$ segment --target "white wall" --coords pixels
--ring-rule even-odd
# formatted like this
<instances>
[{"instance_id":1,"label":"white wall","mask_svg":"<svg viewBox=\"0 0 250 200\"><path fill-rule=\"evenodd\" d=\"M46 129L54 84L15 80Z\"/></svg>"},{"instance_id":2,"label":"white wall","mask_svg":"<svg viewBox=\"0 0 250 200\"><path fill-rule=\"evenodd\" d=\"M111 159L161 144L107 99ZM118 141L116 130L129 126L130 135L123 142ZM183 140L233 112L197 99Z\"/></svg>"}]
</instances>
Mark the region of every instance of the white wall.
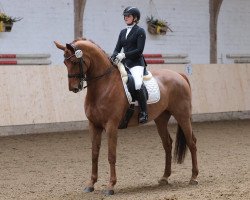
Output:
<instances>
[{"instance_id":1,"label":"white wall","mask_svg":"<svg viewBox=\"0 0 250 200\"><path fill-rule=\"evenodd\" d=\"M152 1L148 0L143 1L139 0L127 0L105 1L101 5L99 0L90 0L92 1L87 1L84 22L84 34L87 38L91 38L99 44L109 53L113 52L120 30L125 27L122 14L123 10L129 5L135 6L139 8L142 16L139 25L141 26L146 30L147 29L146 18L152 15L157 16L161 19L165 19L170 25L174 32L171 32L164 36L155 36L147 33L147 40L144 53L188 53L190 60L196 63L209 63L209 22L208 1L200 0L179 1L165 0L156 0Z\"/></svg>"},{"instance_id":2,"label":"white wall","mask_svg":"<svg viewBox=\"0 0 250 200\"><path fill-rule=\"evenodd\" d=\"M220 14L218 20L218 47L217 51L218 55L218 63L230 63L233 61L226 58L226 54L250 54L250 25L249 21L250 17L250 0L224 0L221 7Z\"/></svg>"},{"instance_id":3,"label":"white wall","mask_svg":"<svg viewBox=\"0 0 250 200\"><path fill-rule=\"evenodd\" d=\"M137 6L141 11L142 15L140 25L146 29L146 17L152 14L168 21L174 32L169 33L165 36L154 36L147 34L147 41L145 49L145 53L187 53L192 63L197 64L205 64L209 63L209 0L190 0L186 1L176 0L111 0L87 0L83 23L84 29L84 36L93 40L103 48L107 53L111 53L116 43L119 32L124 26L122 12L127 5ZM53 46L53 41L57 40L63 43L70 42L74 39L74 17L73 0L31 0L0 0L0 10L4 9L7 14L12 16L23 17L23 20L14 24L12 32L8 33L0 33L0 53L50 53L52 56L52 64L62 64L62 54ZM250 53L250 38L248 37L250 32L250 26L248 22L250 18L250 0L224 0L222 4L218 22L218 63L230 63L233 61L225 58L226 54L231 53Z\"/></svg>"},{"instance_id":4,"label":"white wall","mask_svg":"<svg viewBox=\"0 0 250 200\"><path fill-rule=\"evenodd\" d=\"M56 40L62 41L64 43L72 41L74 34L74 16L73 1L71 0L24 0L0 0L0 10L11 16L24 18L20 21L15 23L14 24L11 32L6 32L0 33L0 54L3 53L50 53L53 63L62 63L62 55L54 45L53 41Z\"/></svg>"}]
</instances>

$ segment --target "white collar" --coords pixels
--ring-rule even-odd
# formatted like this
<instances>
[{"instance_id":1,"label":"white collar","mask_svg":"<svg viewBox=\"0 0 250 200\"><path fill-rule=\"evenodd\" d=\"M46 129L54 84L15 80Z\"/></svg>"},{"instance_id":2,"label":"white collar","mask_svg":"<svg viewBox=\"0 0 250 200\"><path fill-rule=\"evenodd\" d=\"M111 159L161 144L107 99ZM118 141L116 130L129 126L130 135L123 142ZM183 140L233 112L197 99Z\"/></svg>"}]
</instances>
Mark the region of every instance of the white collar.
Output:
<instances>
[{"instance_id":1,"label":"white collar","mask_svg":"<svg viewBox=\"0 0 250 200\"><path fill-rule=\"evenodd\" d=\"M129 25L125 28L129 29L132 29L134 26L134 24L132 25L129 26Z\"/></svg>"}]
</instances>

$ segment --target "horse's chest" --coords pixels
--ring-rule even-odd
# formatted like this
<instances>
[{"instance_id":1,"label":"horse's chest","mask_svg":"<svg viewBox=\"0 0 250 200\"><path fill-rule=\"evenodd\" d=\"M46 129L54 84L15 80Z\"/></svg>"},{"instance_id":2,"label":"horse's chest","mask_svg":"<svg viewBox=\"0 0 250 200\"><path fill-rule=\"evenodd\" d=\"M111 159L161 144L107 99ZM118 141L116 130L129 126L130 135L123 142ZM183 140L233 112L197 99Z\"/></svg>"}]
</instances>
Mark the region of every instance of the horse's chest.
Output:
<instances>
[{"instance_id":1,"label":"horse's chest","mask_svg":"<svg viewBox=\"0 0 250 200\"><path fill-rule=\"evenodd\" d=\"M109 113L106 108L102 108L102 105L96 105L94 106L86 106L85 108L85 112L86 116L90 121L98 123L101 123L108 117Z\"/></svg>"}]
</instances>

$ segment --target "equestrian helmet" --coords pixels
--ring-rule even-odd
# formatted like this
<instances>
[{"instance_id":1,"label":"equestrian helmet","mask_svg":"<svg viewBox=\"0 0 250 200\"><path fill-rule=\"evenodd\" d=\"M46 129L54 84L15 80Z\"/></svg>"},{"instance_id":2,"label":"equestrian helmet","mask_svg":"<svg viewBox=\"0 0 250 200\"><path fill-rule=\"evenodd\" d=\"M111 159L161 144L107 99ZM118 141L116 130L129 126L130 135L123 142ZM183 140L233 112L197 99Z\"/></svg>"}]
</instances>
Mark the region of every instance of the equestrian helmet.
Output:
<instances>
[{"instance_id":1,"label":"equestrian helmet","mask_svg":"<svg viewBox=\"0 0 250 200\"><path fill-rule=\"evenodd\" d=\"M139 9L135 7L130 6L126 8L125 9L123 12L123 16L132 15L134 18L137 17L137 21L141 20L140 19L140 13Z\"/></svg>"}]
</instances>

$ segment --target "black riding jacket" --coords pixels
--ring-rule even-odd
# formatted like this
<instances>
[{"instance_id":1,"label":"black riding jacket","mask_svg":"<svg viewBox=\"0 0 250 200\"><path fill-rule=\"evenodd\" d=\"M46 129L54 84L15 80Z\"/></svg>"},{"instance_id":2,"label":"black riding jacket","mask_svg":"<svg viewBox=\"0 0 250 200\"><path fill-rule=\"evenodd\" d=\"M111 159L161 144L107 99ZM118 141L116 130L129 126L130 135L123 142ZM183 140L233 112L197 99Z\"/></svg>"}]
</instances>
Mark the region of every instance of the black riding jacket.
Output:
<instances>
[{"instance_id":1,"label":"black riding jacket","mask_svg":"<svg viewBox=\"0 0 250 200\"><path fill-rule=\"evenodd\" d=\"M146 66L146 63L144 58L142 54L144 49L146 37L145 30L137 25L133 26L126 39L126 35L127 29L125 29L121 30L115 49L113 53L112 57L115 57L121 50L123 48L125 55L126 58L122 61L127 67L131 68L135 66Z\"/></svg>"}]
</instances>

